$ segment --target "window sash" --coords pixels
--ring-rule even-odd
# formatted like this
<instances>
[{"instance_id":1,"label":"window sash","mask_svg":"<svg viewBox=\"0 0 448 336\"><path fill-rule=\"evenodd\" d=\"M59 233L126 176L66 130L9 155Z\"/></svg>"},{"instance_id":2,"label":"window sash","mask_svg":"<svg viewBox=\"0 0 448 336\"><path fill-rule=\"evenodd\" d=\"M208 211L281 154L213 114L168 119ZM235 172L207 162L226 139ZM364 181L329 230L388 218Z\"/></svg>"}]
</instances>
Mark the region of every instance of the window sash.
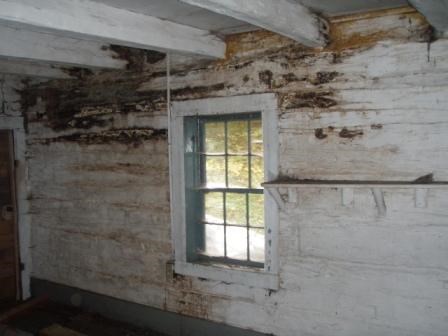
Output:
<instances>
[{"instance_id":1,"label":"window sash","mask_svg":"<svg viewBox=\"0 0 448 336\"><path fill-rule=\"evenodd\" d=\"M185 176L190 182L186 183L187 205L187 240L191 240L187 244L187 261L218 263L247 266L251 267L264 268L264 263L250 260L250 229L266 229L262 227L257 227L250 225L249 206L249 194L264 194L262 187L258 188L252 188L252 159L252 155L251 127L252 121L261 121L261 113L255 113L244 113L221 116L195 116L185 118L184 124L186 132L185 141L186 145L185 152L186 157ZM211 122L224 122L224 153L219 156L225 157L225 187L206 187L206 159L211 154L206 152L205 144L206 138L205 125ZM228 153L228 123L232 121L241 121L247 121L247 153L239 155ZM205 250L205 225L221 225L224 229L224 256L209 256L197 250ZM240 227L246 229L246 260L235 259L228 257L227 227ZM248 163L248 188L229 187L229 159L233 156L247 157ZM244 226L228 223L227 216L227 205L226 198L228 193L245 194L246 209ZM205 194L210 192L221 192L223 197L223 223L205 223Z\"/></svg>"}]
</instances>

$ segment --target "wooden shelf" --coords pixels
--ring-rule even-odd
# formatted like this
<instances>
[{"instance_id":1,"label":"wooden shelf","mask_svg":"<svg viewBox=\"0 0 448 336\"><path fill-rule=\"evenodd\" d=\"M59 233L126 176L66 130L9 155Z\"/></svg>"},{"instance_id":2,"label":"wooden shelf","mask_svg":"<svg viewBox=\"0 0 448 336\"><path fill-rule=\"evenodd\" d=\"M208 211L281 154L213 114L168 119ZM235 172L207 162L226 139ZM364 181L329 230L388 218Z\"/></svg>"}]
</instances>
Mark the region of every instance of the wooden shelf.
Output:
<instances>
[{"instance_id":1,"label":"wooden shelf","mask_svg":"<svg viewBox=\"0 0 448 336\"><path fill-rule=\"evenodd\" d=\"M329 188L341 190L341 205L351 207L354 203L354 189L366 188L371 189L372 195L378 210L380 216L386 215L387 209L383 191L385 189L413 189L415 194L415 208L426 208L428 204L428 189L444 189L448 188L448 182L431 182L427 183L399 181L338 181L290 180L278 180L262 183L263 187L270 193L281 210L285 209L287 203L294 203L298 204L298 194L297 189L316 188ZM281 196L280 191L287 189L287 195Z\"/></svg>"},{"instance_id":2,"label":"wooden shelf","mask_svg":"<svg viewBox=\"0 0 448 336\"><path fill-rule=\"evenodd\" d=\"M273 181L262 183L263 187L268 188L378 188L382 189L387 188L398 188L421 189L446 188L448 187L448 182L441 182L421 183L401 181L345 181L323 181L301 180L279 180L277 181Z\"/></svg>"}]
</instances>

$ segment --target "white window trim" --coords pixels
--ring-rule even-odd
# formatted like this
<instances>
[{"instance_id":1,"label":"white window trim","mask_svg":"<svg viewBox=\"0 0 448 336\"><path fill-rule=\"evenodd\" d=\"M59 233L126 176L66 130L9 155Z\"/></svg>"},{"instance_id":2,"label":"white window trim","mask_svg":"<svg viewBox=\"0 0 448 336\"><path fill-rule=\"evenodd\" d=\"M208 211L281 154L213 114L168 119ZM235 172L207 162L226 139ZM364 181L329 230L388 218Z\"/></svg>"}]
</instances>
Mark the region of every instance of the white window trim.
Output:
<instances>
[{"instance_id":1,"label":"white window trim","mask_svg":"<svg viewBox=\"0 0 448 336\"><path fill-rule=\"evenodd\" d=\"M278 123L278 106L276 94L271 93L240 96L213 98L173 102L170 115L170 153L171 213L172 239L174 247L175 265L175 272L180 274L213 280L246 285L253 287L277 290L279 286L278 269L278 233L279 211L276 202L268 192L264 192L265 200L265 264L264 269L237 268L225 266L211 266L187 262L186 250L185 189L184 162L184 117L191 116L222 115L240 113L261 112L262 116L264 152L265 177L268 181L276 179L278 175L279 160Z\"/></svg>"}]
</instances>

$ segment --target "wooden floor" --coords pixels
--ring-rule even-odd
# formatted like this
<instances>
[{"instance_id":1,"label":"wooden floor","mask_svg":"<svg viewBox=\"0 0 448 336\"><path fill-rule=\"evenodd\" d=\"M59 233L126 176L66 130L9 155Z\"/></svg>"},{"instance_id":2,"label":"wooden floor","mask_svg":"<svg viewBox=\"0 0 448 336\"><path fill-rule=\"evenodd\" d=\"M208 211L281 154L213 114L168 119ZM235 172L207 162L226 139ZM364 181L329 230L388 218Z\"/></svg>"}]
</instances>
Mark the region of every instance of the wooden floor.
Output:
<instances>
[{"instance_id":1,"label":"wooden floor","mask_svg":"<svg viewBox=\"0 0 448 336\"><path fill-rule=\"evenodd\" d=\"M150 330L142 329L131 325L108 319L95 314L89 313L76 308L60 305L52 302L48 302L32 309L10 321L6 324L10 327L33 335L37 335L41 336L46 335L50 336L75 335L98 336L167 336Z\"/></svg>"}]
</instances>

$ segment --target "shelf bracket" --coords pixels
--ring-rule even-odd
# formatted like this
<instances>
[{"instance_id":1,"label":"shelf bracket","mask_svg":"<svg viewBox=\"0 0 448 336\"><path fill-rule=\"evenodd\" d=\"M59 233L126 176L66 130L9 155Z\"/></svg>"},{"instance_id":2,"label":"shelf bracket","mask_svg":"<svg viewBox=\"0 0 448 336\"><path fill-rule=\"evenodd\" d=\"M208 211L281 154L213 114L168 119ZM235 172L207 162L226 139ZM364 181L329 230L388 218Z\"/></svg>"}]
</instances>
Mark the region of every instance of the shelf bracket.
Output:
<instances>
[{"instance_id":1,"label":"shelf bracket","mask_svg":"<svg viewBox=\"0 0 448 336\"><path fill-rule=\"evenodd\" d=\"M298 192L296 188L288 188L288 202L291 203L298 203Z\"/></svg>"},{"instance_id":2,"label":"shelf bracket","mask_svg":"<svg viewBox=\"0 0 448 336\"><path fill-rule=\"evenodd\" d=\"M379 216L385 216L387 211L386 205L383 192L381 189L382 188L372 188L372 193L375 201Z\"/></svg>"},{"instance_id":3,"label":"shelf bracket","mask_svg":"<svg viewBox=\"0 0 448 336\"><path fill-rule=\"evenodd\" d=\"M341 188L341 195L342 205L348 207L352 207L354 204L354 189L352 188L348 188L345 187Z\"/></svg>"},{"instance_id":4,"label":"shelf bracket","mask_svg":"<svg viewBox=\"0 0 448 336\"><path fill-rule=\"evenodd\" d=\"M266 188L275 201L280 210L284 210L285 208L285 202L279 192L278 188Z\"/></svg>"},{"instance_id":5,"label":"shelf bracket","mask_svg":"<svg viewBox=\"0 0 448 336\"><path fill-rule=\"evenodd\" d=\"M424 188L416 188L415 191L415 207L418 208L427 208L428 204L428 189Z\"/></svg>"}]
</instances>

